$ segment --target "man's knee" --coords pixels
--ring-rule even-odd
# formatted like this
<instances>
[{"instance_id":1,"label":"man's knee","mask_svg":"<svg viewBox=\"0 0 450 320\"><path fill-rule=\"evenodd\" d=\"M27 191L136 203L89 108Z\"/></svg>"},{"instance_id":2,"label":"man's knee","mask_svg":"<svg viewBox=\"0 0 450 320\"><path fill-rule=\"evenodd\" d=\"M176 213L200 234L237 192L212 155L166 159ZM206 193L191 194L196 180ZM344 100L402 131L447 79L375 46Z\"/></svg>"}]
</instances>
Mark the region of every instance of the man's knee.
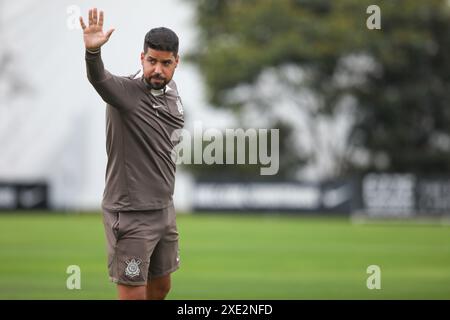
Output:
<instances>
[{"instance_id":1,"label":"man's knee","mask_svg":"<svg viewBox=\"0 0 450 320\"><path fill-rule=\"evenodd\" d=\"M146 298L146 287L144 286L134 286L124 285L118 284L117 289L118 287L118 296L119 300L145 300Z\"/></svg>"},{"instance_id":2,"label":"man's knee","mask_svg":"<svg viewBox=\"0 0 450 320\"><path fill-rule=\"evenodd\" d=\"M160 300L165 299L171 288L171 284L170 277L163 277L161 278L156 278L148 283L147 288L147 298L149 299Z\"/></svg>"},{"instance_id":3,"label":"man's knee","mask_svg":"<svg viewBox=\"0 0 450 320\"><path fill-rule=\"evenodd\" d=\"M155 296L159 298L160 299L164 299L170 291L171 287L170 283L165 283L163 284L159 284L159 285L155 287Z\"/></svg>"}]
</instances>

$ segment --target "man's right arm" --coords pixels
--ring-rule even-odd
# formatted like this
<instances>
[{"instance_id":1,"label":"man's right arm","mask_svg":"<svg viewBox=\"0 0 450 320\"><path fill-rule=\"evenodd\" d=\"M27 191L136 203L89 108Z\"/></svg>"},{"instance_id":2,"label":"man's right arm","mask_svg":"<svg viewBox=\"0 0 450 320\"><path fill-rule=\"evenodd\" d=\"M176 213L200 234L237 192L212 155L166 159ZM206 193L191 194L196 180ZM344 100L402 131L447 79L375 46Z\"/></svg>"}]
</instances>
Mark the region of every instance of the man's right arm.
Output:
<instances>
[{"instance_id":1,"label":"man's right arm","mask_svg":"<svg viewBox=\"0 0 450 320\"><path fill-rule=\"evenodd\" d=\"M104 68L103 60L102 62L100 49L93 51L87 49L85 54L87 78L92 85L105 102L120 109L124 109L126 106L128 92L126 89L126 79L113 75Z\"/></svg>"},{"instance_id":2,"label":"man's right arm","mask_svg":"<svg viewBox=\"0 0 450 320\"><path fill-rule=\"evenodd\" d=\"M83 35L86 51L85 55L87 75L88 79L105 102L109 103L113 106L120 108L125 106L127 89L125 91L125 85L126 79L115 76L105 70L103 62L101 58L101 48L109 39L114 29L110 29L107 33L103 33L103 24L104 18L102 10L97 16L97 8L89 10L89 26L85 25L81 16L80 19L80 24L83 30Z\"/></svg>"},{"instance_id":3,"label":"man's right arm","mask_svg":"<svg viewBox=\"0 0 450 320\"><path fill-rule=\"evenodd\" d=\"M87 75L88 79L93 85L107 79L109 74L105 69L101 56L101 51L102 50L98 49L94 51L86 49L85 55Z\"/></svg>"}]
</instances>

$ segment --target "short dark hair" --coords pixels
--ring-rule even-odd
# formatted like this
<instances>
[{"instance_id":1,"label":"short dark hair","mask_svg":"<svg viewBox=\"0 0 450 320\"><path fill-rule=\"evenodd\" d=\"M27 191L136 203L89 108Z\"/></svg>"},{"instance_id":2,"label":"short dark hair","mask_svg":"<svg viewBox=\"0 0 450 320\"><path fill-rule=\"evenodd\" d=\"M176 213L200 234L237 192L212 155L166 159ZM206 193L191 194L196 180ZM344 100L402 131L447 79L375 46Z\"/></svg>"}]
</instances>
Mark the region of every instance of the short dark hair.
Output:
<instances>
[{"instance_id":1,"label":"short dark hair","mask_svg":"<svg viewBox=\"0 0 450 320\"><path fill-rule=\"evenodd\" d=\"M179 41L178 36L170 29L163 27L153 28L146 34L144 42L144 53L146 53L149 47L155 50L164 51L168 51L172 52L176 57L178 53Z\"/></svg>"}]
</instances>

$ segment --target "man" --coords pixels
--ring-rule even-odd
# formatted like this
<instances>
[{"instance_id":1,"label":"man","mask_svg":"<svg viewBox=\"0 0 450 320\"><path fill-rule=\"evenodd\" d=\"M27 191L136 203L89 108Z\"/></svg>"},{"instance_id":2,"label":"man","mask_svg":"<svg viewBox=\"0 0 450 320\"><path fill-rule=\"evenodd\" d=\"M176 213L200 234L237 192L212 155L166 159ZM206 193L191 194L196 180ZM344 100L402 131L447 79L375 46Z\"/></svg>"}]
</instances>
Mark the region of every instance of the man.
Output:
<instances>
[{"instance_id":1,"label":"man","mask_svg":"<svg viewBox=\"0 0 450 320\"><path fill-rule=\"evenodd\" d=\"M86 58L87 77L102 99L107 103L106 114L106 147L108 158L106 173L106 183L102 203L104 224L108 246L108 267L111 280L117 284L119 299L164 299L170 289L172 272L179 268L178 243L178 236L172 199L176 167L170 153L178 142L173 133L182 128L184 123L182 104L172 77L179 61L178 50L178 37L172 30L165 28L152 29L145 35L144 50L141 54L142 76L118 77L105 70L101 57L101 48L109 39L114 29L103 32L104 13L95 8L89 11L88 27L80 16L80 23L83 30Z\"/></svg>"}]
</instances>

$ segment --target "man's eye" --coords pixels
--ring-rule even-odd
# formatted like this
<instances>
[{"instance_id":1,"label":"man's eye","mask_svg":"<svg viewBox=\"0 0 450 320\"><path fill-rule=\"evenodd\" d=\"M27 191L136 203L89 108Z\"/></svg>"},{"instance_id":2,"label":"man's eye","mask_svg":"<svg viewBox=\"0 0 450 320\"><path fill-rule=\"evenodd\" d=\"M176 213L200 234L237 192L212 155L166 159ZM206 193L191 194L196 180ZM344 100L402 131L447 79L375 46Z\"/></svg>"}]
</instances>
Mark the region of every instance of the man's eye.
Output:
<instances>
[{"instance_id":1,"label":"man's eye","mask_svg":"<svg viewBox=\"0 0 450 320\"><path fill-rule=\"evenodd\" d=\"M154 60L148 60L150 64L154 65L155 63L156 65L156 61Z\"/></svg>"},{"instance_id":2,"label":"man's eye","mask_svg":"<svg viewBox=\"0 0 450 320\"><path fill-rule=\"evenodd\" d=\"M171 61L166 61L165 60L164 65L167 66L171 65Z\"/></svg>"}]
</instances>

